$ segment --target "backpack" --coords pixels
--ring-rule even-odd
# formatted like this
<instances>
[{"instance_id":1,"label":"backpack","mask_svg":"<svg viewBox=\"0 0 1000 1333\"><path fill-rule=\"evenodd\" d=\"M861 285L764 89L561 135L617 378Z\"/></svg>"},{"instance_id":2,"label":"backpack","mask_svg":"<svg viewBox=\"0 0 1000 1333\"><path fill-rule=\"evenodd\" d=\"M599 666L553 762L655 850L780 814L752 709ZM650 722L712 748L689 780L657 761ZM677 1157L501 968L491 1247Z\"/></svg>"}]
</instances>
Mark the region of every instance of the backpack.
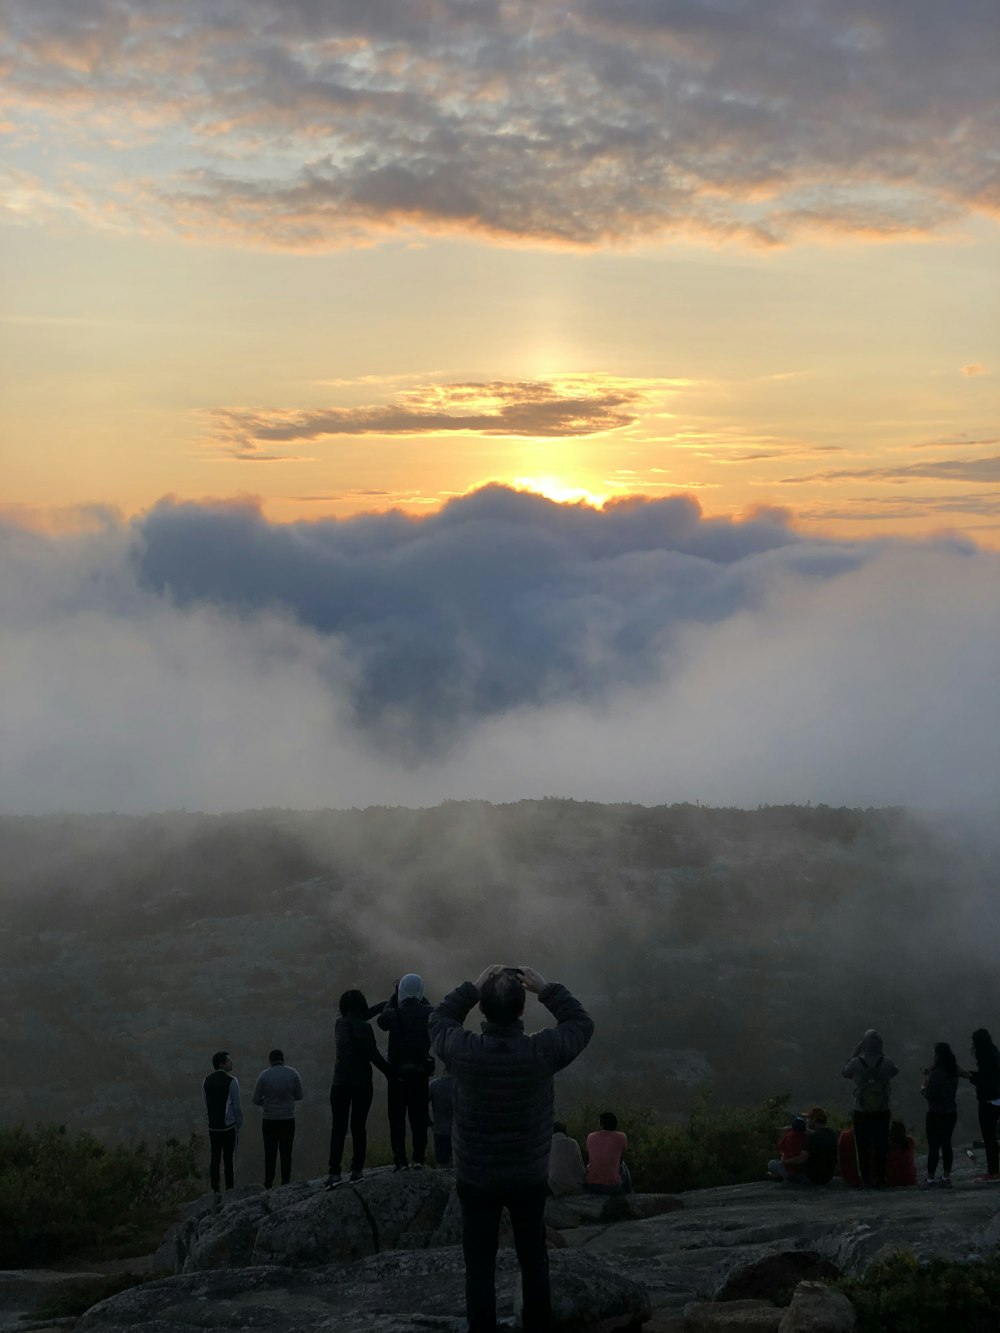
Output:
<instances>
[{"instance_id":1,"label":"backpack","mask_svg":"<svg viewBox=\"0 0 1000 1333\"><path fill-rule=\"evenodd\" d=\"M884 1058L880 1055L874 1065L869 1066L862 1055L859 1059L865 1071L858 1085L856 1100L856 1109L865 1113L883 1112L889 1109L889 1082L880 1076L879 1070Z\"/></svg>"}]
</instances>

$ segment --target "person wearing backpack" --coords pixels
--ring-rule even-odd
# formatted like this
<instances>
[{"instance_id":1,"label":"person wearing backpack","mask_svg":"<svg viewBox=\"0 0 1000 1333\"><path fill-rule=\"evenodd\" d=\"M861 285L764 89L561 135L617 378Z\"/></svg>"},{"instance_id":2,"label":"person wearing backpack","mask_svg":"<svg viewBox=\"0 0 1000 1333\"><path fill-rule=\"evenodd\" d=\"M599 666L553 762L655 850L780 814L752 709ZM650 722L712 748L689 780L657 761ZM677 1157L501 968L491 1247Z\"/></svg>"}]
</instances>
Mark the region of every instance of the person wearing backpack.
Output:
<instances>
[{"instance_id":1,"label":"person wearing backpack","mask_svg":"<svg viewBox=\"0 0 1000 1333\"><path fill-rule=\"evenodd\" d=\"M842 1070L843 1077L853 1080L855 1085L853 1119L861 1181L866 1188L885 1189L891 1117L890 1082L900 1072L895 1063L883 1054L883 1037L874 1029L869 1029Z\"/></svg>"}]
</instances>

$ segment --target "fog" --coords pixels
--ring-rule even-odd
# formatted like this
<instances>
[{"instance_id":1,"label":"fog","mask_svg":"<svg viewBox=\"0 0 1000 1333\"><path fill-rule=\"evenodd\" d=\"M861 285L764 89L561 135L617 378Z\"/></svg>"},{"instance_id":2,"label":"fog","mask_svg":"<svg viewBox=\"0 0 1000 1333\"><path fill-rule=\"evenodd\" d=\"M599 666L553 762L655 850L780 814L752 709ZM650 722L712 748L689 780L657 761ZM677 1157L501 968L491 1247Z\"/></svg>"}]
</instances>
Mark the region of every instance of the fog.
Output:
<instances>
[{"instance_id":1,"label":"fog","mask_svg":"<svg viewBox=\"0 0 1000 1333\"><path fill-rule=\"evenodd\" d=\"M62 537L2 528L0 677L5 739L0 767L0 810L17 812L430 805L451 797L504 801L546 795L633 802L896 804L988 814L1000 803L1000 711L995 704L1000 647L1000 556L949 538L918 543L803 538L780 511L762 511L741 521L707 519L689 497L617 502L600 511L490 486L420 520L398 513L288 525L269 524L254 504L163 502L131 521L100 514L95 530Z\"/></svg>"}]
</instances>

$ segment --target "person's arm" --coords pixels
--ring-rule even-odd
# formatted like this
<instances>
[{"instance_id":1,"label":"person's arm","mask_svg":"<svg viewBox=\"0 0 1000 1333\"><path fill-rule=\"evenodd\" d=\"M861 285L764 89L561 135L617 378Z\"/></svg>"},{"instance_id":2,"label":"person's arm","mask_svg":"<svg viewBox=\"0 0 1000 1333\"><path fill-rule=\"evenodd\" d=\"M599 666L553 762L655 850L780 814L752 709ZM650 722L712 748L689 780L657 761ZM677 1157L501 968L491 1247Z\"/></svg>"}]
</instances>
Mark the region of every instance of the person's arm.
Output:
<instances>
[{"instance_id":1,"label":"person's arm","mask_svg":"<svg viewBox=\"0 0 1000 1333\"><path fill-rule=\"evenodd\" d=\"M858 1058L856 1054L843 1066L842 1073L843 1078L853 1079L858 1069Z\"/></svg>"},{"instance_id":2,"label":"person's arm","mask_svg":"<svg viewBox=\"0 0 1000 1333\"><path fill-rule=\"evenodd\" d=\"M884 1079L888 1081L896 1077L900 1072L898 1066L890 1059L884 1057L881 1069Z\"/></svg>"},{"instance_id":3,"label":"person's arm","mask_svg":"<svg viewBox=\"0 0 1000 1333\"><path fill-rule=\"evenodd\" d=\"M261 1074L256 1081L252 1095L252 1104L262 1108L264 1099L263 1092L263 1074Z\"/></svg>"},{"instance_id":4,"label":"person's arm","mask_svg":"<svg viewBox=\"0 0 1000 1333\"><path fill-rule=\"evenodd\" d=\"M233 1077L231 1083L229 1094L229 1100L234 1116L234 1124L237 1129L241 1128L244 1122L243 1112L241 1104L239 1083L237 1079Z\"/></svg>"},{"instance_id":5,"label":"person's arm","mask_svg":"<svg viewBox=\"0 0 1000 1333\"><path fill-rule=\"evenodd\" d=\"M293 1097L295 1101L302 1101L304 1094L301 1079L297 1071L295 1071L295 1078L293 1088Z\"/></svg>"},{"instance_id":6,"label":"person's arm","mask_svg":"<svg viewBox=\"0 0 1000 1333\"><path fill-rule=\"evenodd\" d=\"M781 1159L784 1165L791 1166L796 1166L805 1164L809 1159L810 1155L808 1149L803 1149L800 1153L791 1157L784 1157Z\"/></svg>"},{"instance_id":7,"label":"person's arm","mask_svg":"<svg viewBox=\"0 0 1000 1333\"><path fill-rule=\"evenodd\" d=\"M384 999L369 1007L366 1015L369 1020L381 1014L384 1010L389 1002Z\"/></svg>"},{"instance_id":8,"label":"person's arm","mask_svg":"<svg viewBox=\"0 0 1000 1333\"><path fill-rule=\"evenodd\" d=\"M390 1067L379 1051L373 1031L366 1023L360 1031L359 1038L364 1057L387 1077L391 1074Z\"/></svg>"},{"instance_id":9,"label":"person's arm","mask_svg":"<svg viewBox=\"0 0 1000 1333\"><path fill-rule=\"evenodd\" d=\"M526 990L533 992L556 1019L557 1027L537 1034L538 1038L551 1051L555 1071L564 1068L582 1052L593 1036L594 1022L577 999L561 983L547 982L534 969L525 967L522 972L522 980Z\"/></svg>"},{"instance_id":10,"label":"person's arm","mask_svg":"<svg viewBox=\"0 0 1000 1333\"><path fill-rule=\"evenodd\" d=\"M493 971L493 967L485 969L476 982L465 982L448 994L429 1016L428 1026L433 1050L445 1063L449 1062L458 1044L470 1034L465 1033L464 1024L466 1016L479 1000L479 987Z\"/></svg>"}]
</instances>

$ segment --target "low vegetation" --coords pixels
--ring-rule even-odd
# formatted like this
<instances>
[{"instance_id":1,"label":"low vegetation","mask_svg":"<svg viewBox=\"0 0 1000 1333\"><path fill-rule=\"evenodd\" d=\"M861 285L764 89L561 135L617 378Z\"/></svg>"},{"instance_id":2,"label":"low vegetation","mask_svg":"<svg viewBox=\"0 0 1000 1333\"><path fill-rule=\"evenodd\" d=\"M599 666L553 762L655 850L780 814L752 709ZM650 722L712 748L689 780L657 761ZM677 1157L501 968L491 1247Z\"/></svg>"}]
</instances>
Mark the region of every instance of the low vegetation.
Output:
<instances>
[{"instance_id":1,"label":"low vegetation","mask_svg":"<svg viewBox=\"0 0 1000 1333\"><path fill-rule=\"evenodd\" d=\"M147 1253L157 1245L178 1204L199 1193L202 1150L195 1136L185 1142L172 1139L151 1146L144 1142L105 1146L89 1133L69 1134L65 1126L49 1125L29 1130L23 1127L0 1129L0 1269L43 1265L68 1256L115 1258Z\"/></svg>"},{"instance_id":2,"label":"low vegetation","mask_svg":"<svg viewBox=\"0 0 1000 1333\"><path fill-rule=\"evenodd\" d=\"M969 1262L959 1262L934 1259L924 1262L905 1252L898 1252L872 1265L862 1279L840 1279L836 1285L848 1296L858 1316L858 1333L938 1333L945 1328L960 1329L965 1333L995 1333L1000 1307L1000 1250L987 1259Z\"/></svg>"}]
</instances>

